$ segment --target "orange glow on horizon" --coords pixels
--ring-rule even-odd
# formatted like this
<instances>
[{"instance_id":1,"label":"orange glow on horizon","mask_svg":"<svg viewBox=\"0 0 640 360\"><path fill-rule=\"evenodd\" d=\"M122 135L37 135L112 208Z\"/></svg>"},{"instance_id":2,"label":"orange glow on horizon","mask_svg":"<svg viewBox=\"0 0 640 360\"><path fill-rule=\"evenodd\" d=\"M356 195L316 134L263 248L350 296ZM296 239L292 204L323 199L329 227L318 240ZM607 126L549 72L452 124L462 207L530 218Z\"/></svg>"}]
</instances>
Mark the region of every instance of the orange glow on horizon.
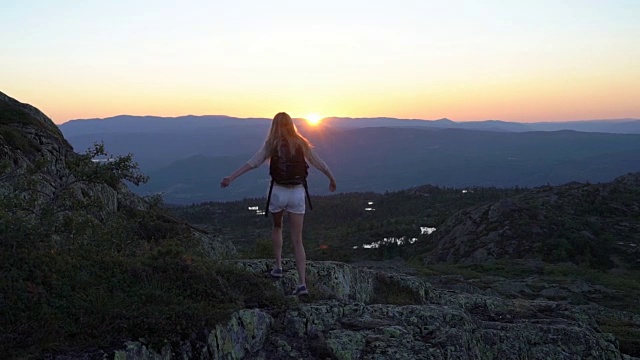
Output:
<instances>
[{"instance_id":1,"label":"orange glow on horizon","mask_svg":"<svg viewBox=\"0 0 640 360\"><path fill-rule=\"evenodd\" d=\"M312 126L318 126L323 118L323 117L319 115L316 113L312 113L307 115L303 118L306 120L308 124Z\"/></svg>"},{"instance_id":2,"label":"orange glow on horizon","mask_svg":"<svg viewBox=\"0 0 640 360\"><path fill-rule=\"evenodd\" d=\"M226 93L211 89L162 89L148 90L140 88L133 91L126 88L118 92L91 89L83 84L69 84L65 92L34 91L31 87L19 87L1 90L9 96L38 108L58 125L73 119L104 118L120 115L172 117L188 115L222 115L241 118L249 117L270 119L283 108L290 114L306 114L309 108L322 109L323 114L333 117L383 117L432 120L446 118L456 121L500 120L514 122L540 122L605 119L640 118L640 108L637 101L639 90L636 82L625 82L616 77L593 76L589 79L575 80L567 76L552 80L543 78L537 79L532 75L526 78L501 80L492 83L452 82L436 83L433 87L397 84L382 91L369 89L363 90L356 84L328 90L317 88L303 93L297 89L286 89L267 98L253 94L249 90ZM298 118L303 118L309 126L318 126L324 116L313 113ZM640 80L640 74L629 78Z\"/></svg>"}]
</instances>

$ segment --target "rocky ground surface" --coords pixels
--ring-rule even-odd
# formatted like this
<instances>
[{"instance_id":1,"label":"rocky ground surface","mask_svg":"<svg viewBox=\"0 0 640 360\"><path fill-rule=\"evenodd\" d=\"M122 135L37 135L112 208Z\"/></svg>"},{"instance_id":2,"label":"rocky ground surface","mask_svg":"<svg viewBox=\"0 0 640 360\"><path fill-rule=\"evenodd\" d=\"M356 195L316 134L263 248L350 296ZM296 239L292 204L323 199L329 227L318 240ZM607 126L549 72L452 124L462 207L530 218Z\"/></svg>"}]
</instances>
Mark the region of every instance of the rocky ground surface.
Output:
<instances>
[{"instance_id":1,"label":"rocky ground surface","mask_svg":"<svg viewBox=\"0 0 640 360\"><path fill-rule=\"evenodd\" d=\"M638 359L621 353L616 337L601 330L595 317L620 318L640 328L640 316L604 308L593 304L575 305L560 298L570 293L589 293L603 290L584 282L539 288L532 286L536 281L520 282L495 279L496 289L483 289L483 285L460 277L442 276L427 280L398 271L398 264L389 272L390 263L380 264L384 270L335 262L310 262L308 266L310 297L292 298L287 306L271 309L248 309L238 312L228 324L212 330L208 335L206 343L186 342L179 348L165 348L164 357L228 359L535 359ZM138 359L158 358L163 355L149 351L141 343L130 343L128 349L115 352L115 358ZM272 283L287 294L294 288L297 275L292 261L284 261L285 275ZM234 264L252 272L268 274L272 260L230 260ZM536 299L527 299L516 294L538 291Z\"/></svg>"}]
</instances>

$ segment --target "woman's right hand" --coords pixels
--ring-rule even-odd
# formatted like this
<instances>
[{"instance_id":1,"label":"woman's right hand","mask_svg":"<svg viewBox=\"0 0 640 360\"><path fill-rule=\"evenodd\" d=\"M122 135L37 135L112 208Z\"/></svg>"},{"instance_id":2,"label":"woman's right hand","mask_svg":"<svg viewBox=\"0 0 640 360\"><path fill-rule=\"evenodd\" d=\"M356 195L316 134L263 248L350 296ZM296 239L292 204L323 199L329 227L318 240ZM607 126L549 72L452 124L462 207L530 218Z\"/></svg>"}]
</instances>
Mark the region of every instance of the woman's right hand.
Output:
<instances>
[{"instance_id":1,"label":"woman's right hand","mask_svg":"<svg viewBox=\"0 0 640 360\"><path fill-rule=\"evenodd\" d=\"M334 181L330 181L329 187L329 191L331 192L335 192L336 188L336 182Z\"/></svg>"},{"instance_id":2,"label":"woman's right hand","mask_svg":"<svg viewBox=\"0 0 640 360\"><path fill-rule=\"evenodd\" d=\"M221 182L220 184L222 189L230 185L231 181L230 177L224 177Z\"/></svg>"}]
</instances>

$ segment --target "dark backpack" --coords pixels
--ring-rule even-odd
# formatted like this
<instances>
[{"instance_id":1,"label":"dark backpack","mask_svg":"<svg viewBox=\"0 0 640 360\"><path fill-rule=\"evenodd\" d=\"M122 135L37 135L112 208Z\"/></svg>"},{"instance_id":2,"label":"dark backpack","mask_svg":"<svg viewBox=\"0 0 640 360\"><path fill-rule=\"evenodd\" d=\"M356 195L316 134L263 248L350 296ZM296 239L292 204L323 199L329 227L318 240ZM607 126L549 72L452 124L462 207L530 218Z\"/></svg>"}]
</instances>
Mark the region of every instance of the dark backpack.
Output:
<instances>
[{"instance_id":1,"label":"dark backpack","mask_svg":"<svg viewBox=\"0 0 640 360\"><path fill-rule=\"evenodd\" d=\"M293 152L289 143L283 139L277 151L271 154L270 163L270 175L272 179L268 195L265 213L265 217L268 217L270 200L274 183L282 185L303 185L310 210L312 210L312 206L307 184L308 168L309 167L305 160L303 149L298 146Z\"/></svg>"},{"instance_id":2,"label":"dark backpack","mask_svg":"<svg viewBox=\"0 0 640 360\"><path fill-rule=\"evenodd\" d=\"M306 163L303 150L299 147L293 150L293 152L289 144L286 140L282 140L278 149L271 154L270 163L270 174L273 181L278 184L283 185L299 185L305 183L308 173L308 164Z\"/></svg>"}]
</instances>

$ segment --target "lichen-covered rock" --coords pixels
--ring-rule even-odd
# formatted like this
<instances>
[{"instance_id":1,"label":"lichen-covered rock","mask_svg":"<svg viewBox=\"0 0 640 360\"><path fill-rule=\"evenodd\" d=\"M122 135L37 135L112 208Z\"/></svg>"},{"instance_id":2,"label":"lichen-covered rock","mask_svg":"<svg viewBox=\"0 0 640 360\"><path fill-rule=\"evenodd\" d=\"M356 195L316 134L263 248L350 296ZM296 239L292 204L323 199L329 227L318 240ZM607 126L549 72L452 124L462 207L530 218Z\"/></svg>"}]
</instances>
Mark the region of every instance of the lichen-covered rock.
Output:
<instances>
[{"instance_id":1,"label":"lichen-covered rock","mask_svg":"<svg viewBox=\"0 0 640 360\"><path fill-rule=\"evenodd\" d=\"M320 292L323 297L363 303L371 303L379 300L385 291L396 291L411 298L413 303L426 303L430 297L437 296L432 290L432 286L427 282L416 277L401 274L383 273L368 269L355 267L343 263L331 261L313 261L307 263L306 269L308 286L310 290ZM281 288L284 294L289 295L297 283L297 272L295 268L295 264L292 259L283 259L284 277L275 285ZM229 260L229 262L251 272L268 274L273 265L273 261L264 259L250 260Z\"/></svg>"},{"instance_id":2,"label":"lichen-covered rock","mask_svg":"<svg viewBox=\"0 0 640 360\"><path fill-rule=\"evenodd\" d=\"M262 348L272 326L273 318L264 311L243 309L235 312L227 323L216 326L208 335L205 342L194 341L194 342L185 341L173 347L167 343L159 352L138 341L126 342L124 349L114 351L112 358L103 353L97 353L86 358L111 358L115 360L155 360L188 359L235 360L247 358ZM57 360L85 359L84 357L66 356L58 356Z\"/></svg>"},{"instance_id":3,"label":"lichen-covered rock","mask_svg":"<svg viewBox=\"0 0 640 360\"><path fill-rule=\"evenodd\" d=\"M358 302L338 298L307 303L291 308L274 320L282 330L269 336L262 350L247 358L252 359L323 359L327 358L346 359L522 359L622 359L617 342L611 334L602 333L591 315L578 307L555 302L518 299L505 299L493 296L439 290L426 286L425 302L402 306L382 303ZM331 286L336 293L347 294L352 285L350 278L359 271L344 264L310 262L307 267L323 269L322 274L331 274L326 281L315 279L318 283ZM247 260L238 262L242 267L267 274L271 262L267 260ZM393 280L411 287L411 277L402 276ZM367 272L375 285L379 273ZM344 288L334 279L346 279ZM366 299L376 299L373 294ZM335 265L333 270L326 269Z\"/></svg>"},{"instance_id":4,"label":"lichen-covered rock","mask_svg":"<svg viewBox=\"0 0 640 360\"><path fill-rule=\"evenodd\" d=\"M168 360L172 358L170 346L165 346L160 353L151 350L146 346L139 342L128 342L126 345L126 349L116 351L113 356L113 360Z\"/></svg>"},{"instance_id":5,"label":"lichen-covered rock","mask_svg":"<svg viewBox=\"0 0 640 360\"><path fill-rule=\"evenodd\" d=\"M329 332L327 336L327 346L333 353L338 360L353 360L360 359L365 345L365 336L361 333L347 330L343 331L334 330Z\"/></svg>"},{"instance_id":6,"label":"lichen-covered rock","mask_svg":"<svg viewBox=\"0 0 640 360\"><path fill-rule=\"evenodd\" d=\"M202 245L203 249L208 256L213 259L227 259L237 254L235 246L229 241L213 235L211 234L206 234L198 231L192 230L192 235L198 239L199 239Z\"/></svg>"},{"instance_id":7,"label":"lichen-covered rock","mask_svg":"<svg viewBox=\"0 0 640 360\"><path fill-rule=\"evenodd\" d=\"M266 310L246 309L234 313L228 322L217 326L207 334L205 341L184 342L173 347L166 346L157 352L138 342L128 343L125 348L114 353L113 359L310 359L360 359L367 360L402 359L635 359L620 353L616 339L610 334L601 332L592 315L623 319L623 314L605 308L590 306L581 307L549 301L509 299L486 295L454 292L426 287L425 302L412 305L397 305L382 303L367 303L346 299L319 300L307 303L302 302L270 313ZM353 284L349 278L359 271L345 264L326 262L319 264L311 262L308 267L322 269L331 275L325 283L334 285L336 293L350 294L347 290ZM266 271L269 260L245 260L236 263L252 271ZM374 283L380 273L368 272ZM411 284L410 280L400 276L396 281ZM336 279L347 279L343 288ZM74 359L83 357L63 357L59 359ZM637 317L628 321L638 321Z\"/></svg>"},{"instance_id":8,"label":"lichen-covered rock","mask_svg":"<svg viewBox=\"0 0 640 360\"><path fill-rule=\"evenodd\" d=\"M325 333L327 349L338 359L439 359L446 358L469 359L518 359L522 358L539 359L617 359L621 358L614 338L608 334L603 334L587 323L580 322L579 316L571 320L540 315L536 318L520 318L515 315L504 318L500 321L490 320L456 306L428 305L397 306L380 304L359 306L345 305L333 301L319 304L301 305L299 310L288 312L286 324L294 329L291 335L303 338L319 333Z\"/></svg>"},{"instance_id":9,"label":"lichen-covered rock","mask_svg":"<svg viewBox=\"0 0 640 360\"><path fill-rule=\"evenodd\" d=\"M244 309L234 313L230 321L225 325L216 327L209 335L207 340L208 346L212 359L227 359L231 360L242 359L248 354L255 352L261 348L267 336L272 324L273 320L271 316L259 310L250 310Z\"/></svg>"}]
</instances>

